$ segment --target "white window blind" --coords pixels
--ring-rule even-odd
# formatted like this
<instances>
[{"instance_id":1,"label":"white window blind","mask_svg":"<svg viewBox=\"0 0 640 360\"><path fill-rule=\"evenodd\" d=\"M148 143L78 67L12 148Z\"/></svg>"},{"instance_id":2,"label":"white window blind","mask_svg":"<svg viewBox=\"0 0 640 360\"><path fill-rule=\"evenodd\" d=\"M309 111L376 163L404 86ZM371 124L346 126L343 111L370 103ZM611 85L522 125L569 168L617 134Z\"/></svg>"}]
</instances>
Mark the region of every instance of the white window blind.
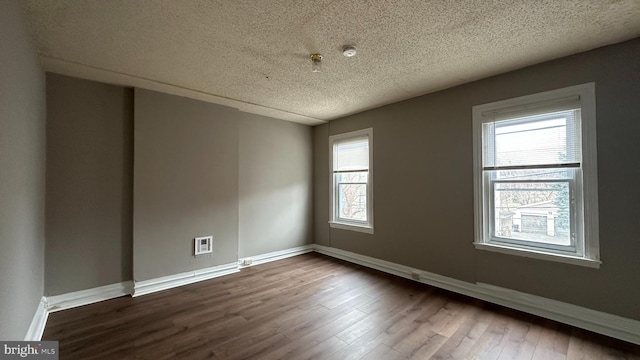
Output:
<instances>
[{"instance_id":1,"label":"white window blind","mask_svg":"<svg viewBox=\"0 0 640 360\"><path fill-rule=\"evenodd\" d=\"M334 143L335 148L334 155L334 172L344 172L365 171L369 169L369 145L367 136L363 136L361 137L338 140Z\"/></svg>"},{"instance_id":2,"label":"white window blind","mask_svg":"<svg viewBox=\"0 0 640 360\"><path fill-rule=\"evenodd\" d=\"M504 113L495 113L483 114L483 170L499 170L537 168L580 167L582 161L581 140L580 110L572 100L561 104L555 104L554 112L537 113L530 108L523 109L520 113L514 110ZM507 117L507 120L495 120Z\"/></svg>"}]
</instances>

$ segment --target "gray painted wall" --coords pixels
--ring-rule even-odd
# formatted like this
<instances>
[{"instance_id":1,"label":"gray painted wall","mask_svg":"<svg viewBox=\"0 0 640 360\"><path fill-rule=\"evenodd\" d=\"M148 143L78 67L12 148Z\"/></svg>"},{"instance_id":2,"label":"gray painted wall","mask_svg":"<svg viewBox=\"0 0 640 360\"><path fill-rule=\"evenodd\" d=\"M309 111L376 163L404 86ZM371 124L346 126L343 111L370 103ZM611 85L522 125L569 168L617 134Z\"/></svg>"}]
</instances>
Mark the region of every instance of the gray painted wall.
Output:
<instances>
[{"instance_id":1,"label":"gray painted wall","mask_svg":"<svg viewBox=\"0 0 640 360\"><path fill-rule=\"evenodd\" d=\"M361 113L314 128L315 226L315 242L422 269L469 282L483 282L640 320L639 253L640 215L640 140L640 38L631 41L556 60ZM475 105L593 81L596 83L598 144L600 235L602 266L597 269L475 250L473 244L472 129L471 108ZM328 228L328 135L364 128L374 127L374 163L375 235Z\"/></svg>"},{"instance_id":2,"label":"gray painted wall","mask_svg":"<svg viewBox=\"0 0 640 360\"><path fill-rule=\"evenodd\" d=\"M301 246L312 242L312 127L245 113L237 113L242 117L239 124L239 256L240 258Z\"/></svg>"},{"instance_id":3,"label":"gray painted wall","mask_svg":"<svg viewBox=\"0 0 640 360\"><path fill-rule=\"evenodd\" d=\"M42 296L44 284L45 162L45 77L39 63L35 49L32 45L18 1L0 1L0 234L0 340L23 340Z\"/></svg>"},{"instance_id":4,"label":"gray painted wall","mask_svg":"<svg viewBox=\"0 0 640 360\"><path fill-rule=\"evenodd\" d=\"M231 108L149 91L128 89L54 74L47 74L48 139L46 295L56 295L128 280L135 276L138 281L237 261L239 251L245 257L312 243L312 213L312 129L307 126L240 112ZM214 255L193 257L193 236L214 235ZM135 187L134 178L134 116L135 120ZM135 195L135 215L132 202Z\"/></svg>"},{"instance_id":5,"label":"gray painted wall","mask_svg":"<svg viewBox=\"0 0 640 360\"><path fill-rule=\"evenodd\" d=\"M47 166L46 197L46 262L45 295L50 296L126 281L132 279L132 202L133 162L133 90L111 85L48 73L47 78Z\"/></svg>"},{"instance_id":6,"label":"gray painted wall","mask_svg":"<svg viewBox=\"0 0 640 360\"><path fill-rule=\"evenodd\" d=\"M135 89L134 142L134 264L134 280L139 281L238 261L238 131L237 110L222 106L141 89ZM193 237L213 235L213 255L193 256Z\"/></svg>"},{"instance_id":7,"label":"gray painted wall","mask_svg":"<svg viewBox=\"0 0 640 360\"><path fill-rule=\"evenodd\" d=\"M320 125L313 128L313 144L314 148L313 155L313 179L314 177L313 192L314 196L313 227L314 243L326 246L331 246L328 223L329 217L329 159L329 144L328 140L329 134L329 124Z\"/></svg>"}]
</instances>

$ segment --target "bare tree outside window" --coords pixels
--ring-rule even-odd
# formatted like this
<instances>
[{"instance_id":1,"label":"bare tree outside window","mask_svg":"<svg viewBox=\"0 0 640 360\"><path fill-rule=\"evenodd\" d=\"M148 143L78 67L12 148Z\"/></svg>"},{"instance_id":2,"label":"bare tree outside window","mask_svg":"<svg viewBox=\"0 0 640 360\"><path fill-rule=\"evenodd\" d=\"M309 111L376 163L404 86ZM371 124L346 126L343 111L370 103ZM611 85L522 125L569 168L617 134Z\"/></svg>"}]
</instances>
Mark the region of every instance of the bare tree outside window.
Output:
<instances>
[{"instance_id":1,"label":"bare tree outside window","mask_svg":"<svg viewBox=\"0 0 640 360\"><path fill-rule=\"evenodd\" d=\"M367 194L367 172L354 172L352 173L342 173L338 175L339 210L338 217L351 220L363 221L367 222L367 204L366 200Z\"/></svg>"}]
</instances>

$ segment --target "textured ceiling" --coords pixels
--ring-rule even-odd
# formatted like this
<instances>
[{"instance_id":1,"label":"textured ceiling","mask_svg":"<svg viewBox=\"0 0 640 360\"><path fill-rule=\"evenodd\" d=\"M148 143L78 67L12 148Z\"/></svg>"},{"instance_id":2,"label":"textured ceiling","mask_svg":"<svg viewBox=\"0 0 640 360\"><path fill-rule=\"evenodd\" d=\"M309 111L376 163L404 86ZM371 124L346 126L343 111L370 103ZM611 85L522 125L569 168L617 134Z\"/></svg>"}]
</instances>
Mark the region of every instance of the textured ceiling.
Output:
<instances>
[{"instance_id":1,"label":"textured ceiling","mask_svg":"<svg viewBox=\"0 0 640 360\"><path fill-rule=\"evenodd\" d=\"M23 4L46 70L97 80L158 90L236 107L242 110L308 124L318 123L518 68L640 36L640 0L305 0L134 0L27 0ZM309 54L318 52L324 56L322 73L312 73ZM354 44L359 52L354 58L345 58L340 50L344 44Z\"/></svg>"}]
</instances>

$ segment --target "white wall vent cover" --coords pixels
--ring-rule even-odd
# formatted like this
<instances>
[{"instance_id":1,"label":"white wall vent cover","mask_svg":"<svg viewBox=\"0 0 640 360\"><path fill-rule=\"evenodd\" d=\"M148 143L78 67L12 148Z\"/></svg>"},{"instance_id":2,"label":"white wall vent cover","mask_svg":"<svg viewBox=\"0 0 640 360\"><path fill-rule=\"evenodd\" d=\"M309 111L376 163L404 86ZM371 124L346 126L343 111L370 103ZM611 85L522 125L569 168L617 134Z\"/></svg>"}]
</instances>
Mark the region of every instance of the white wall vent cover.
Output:
<instances>
[{"instance_id":1,"label":"white wall vent cover","mask_svg":"<svg viewBox=\"0 0 640 360\"><path fill-rule=\"evenodd\" d=\"M194 255L199 255L208 253L212 253L212 236L207 236L205 237L196 237L195 240L195 250Z\"/></svg>"}]
</instances>

